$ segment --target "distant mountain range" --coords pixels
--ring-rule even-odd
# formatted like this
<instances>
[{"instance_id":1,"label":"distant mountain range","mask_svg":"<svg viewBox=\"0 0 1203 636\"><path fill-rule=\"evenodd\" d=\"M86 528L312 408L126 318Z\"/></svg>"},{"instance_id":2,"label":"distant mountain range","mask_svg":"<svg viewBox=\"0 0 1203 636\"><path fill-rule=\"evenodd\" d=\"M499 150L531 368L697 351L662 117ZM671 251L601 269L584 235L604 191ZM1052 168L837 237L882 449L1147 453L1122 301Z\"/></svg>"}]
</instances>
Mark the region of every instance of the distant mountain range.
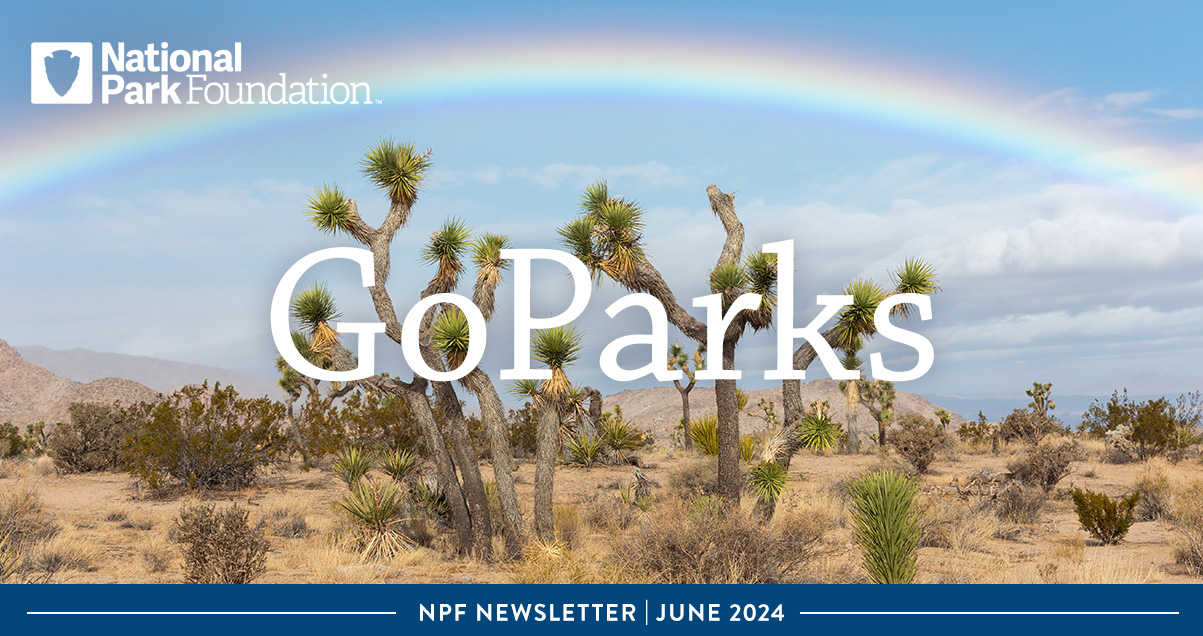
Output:
<instances>
[{"instance_id":1,"label":"distant mountain range","mask_svg":"<svg viewBox=\"0 0 1203 636\"><path fill-rule=\"evenodd\" d=\"M241 396L250 398L268 396L278 400L284 395L274 381L261 379L227 369L164 360L156 358L112 353L102 353L85 349L54 350L38 346L23 346L15 348L24 360L42 367L54 374L77 382L86 383L103 378L121 378L134 381L162 393L169 393L187 385L219 382L224 385L233 385Z\"/></svg>"},{"instance_id":2,"label":"distant mountain range","mask_svg":"<svg viewBox=\"0 0 1203 636\"><path fill-rule=\"evenodd\" d=\"M19 426L40 421L51 423L68 419L68 405L75 402L106 403L117 401L127 404L160 399L160 393L137 382L120 378L102 378L85 383L62 377L24 359L17 350L0 339L0 423L10 422Z\"/></svg>"},{"instance_id":3,"label":"distant mountain range","mask_svg":"<svg viewBox=\"0 0 1203 636\"><path fill-rule=\"evenodd\" d=\"M642 428L649 428L659 437L663 434L667 438L682 416L680 393L674 386L623 391L605 398L605 409L611 412L616 404L621 406L624 417ZM752 432L765 428L764 412L759 406L762 399L772 403L775 414L780 418L784 414L780 387L748 391L747 414L740 418L741 432ZM803 403L808 405L813 401L828 401L835 420L844 421L847 413L846 400L836 380L818 379L801 384ZM895 401L895 410L898 415L914 412L935 420L935 412L942 407L920 395L898 391ZM691 419L716 413L715 393L712 386L697 386L690 394ZM877 432L876 423L863 405L858 410L857 430L863 437ZM964 420L954 413L950 427L957 429Z\"/></svg>"},{"instance_id":4,"label":"distant mountain range","mask_svg":"<svg viewBox=\"0 0 1203 636\"><path fill-rule=\"evenodd\" d=\"M235 387L242 396L280 398L284 395L275 382L227 369L117 353L102 353L84 349L56 350L38 346L12 347L0 339L0 422L55 421L66 418L66 406L71 401L146 400L191 384L220 382ZM1094 399L1105 399L1113 390L1127 388L1132 399L1168 396L1203 389L1203 376L1143 374L1116 378L1108 381L1053 386L1056 416L1074 426ZM1030 400L1022 392L1012 395L921 395L900 392L896 404L900 412L917 412L931 418L939 407L954 413L954 426L982 411L990 421L998 421L1016 408L1025 408ZM680 395L673 387L626 390L605 398L606 411L620 403L627 418L660 434L667 434L680 418ZM803 401L828 400L839 420L844 419L845 401L834 380L823 379L803 383ZM715 413L713 387L699 385L691 394L691 414L695 417ZM777 414L782 414L780 388L749 391L749 412L760 415L757 405L762 397L774 403ZM875 432L875 426L866 409L860 408L859 427L866 433ZM743 417L742 430L756 430L764 421L754 417Z\"/></svg>"}]
</instances>

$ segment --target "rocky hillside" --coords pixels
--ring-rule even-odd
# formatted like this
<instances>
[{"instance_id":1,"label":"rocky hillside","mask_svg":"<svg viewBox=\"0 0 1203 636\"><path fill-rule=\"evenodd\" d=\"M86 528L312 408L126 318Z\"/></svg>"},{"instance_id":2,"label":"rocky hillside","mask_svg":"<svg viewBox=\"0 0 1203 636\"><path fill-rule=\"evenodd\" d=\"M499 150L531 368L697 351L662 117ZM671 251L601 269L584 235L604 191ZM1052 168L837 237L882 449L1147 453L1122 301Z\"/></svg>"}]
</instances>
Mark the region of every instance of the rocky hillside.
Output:
<instances>
[{"instance_id":1,"label":"rocky hillside","mask_svg":"<svg viewBox=\"0 0 1203 636\"><path fill-rule=\"evenodd\" d=\"M624 391L605 398L605 410L612 410L615 404L621 405L625 417L641 428L650 428L658 439L668 439L681 416L681 401L679 392L672 386ZM836 421L844 422L846 417L846 401L835 380L819 379L801 384L804 405L816 400L830 402ZM748 411L740 419L741 432L753 432L764 428L763 411L757 406L762 398L773 403L776 414L780 416L783 412L780 387L746 392L749 396ZM919 395L899 391L895 403L896 415L914 412L935 420L935 411L942 408ZM713 385L698 385L690 394L691 418L717 413ZM860 406L857 429L862 435L877 434L876 424L865 407ZM954 414L950 428L956 430L965 419Z\"/></svg>"},{"instance_id":2,"label":"rocky hillside","mask_svg":"<svg viewBox=\"0 0 1203 636\"><path fill-rule=\"evenodd\" d=\"M115 401L129 404L160 399L160 393L136 382L117 378L102 378L85 384L58 376L41 367L23 359L16 349L0 339L0 422L10 422L19 426L38 421L54 422L67 419L68 406L74 402L107 403Z\"/></svg>"}]
</instances>

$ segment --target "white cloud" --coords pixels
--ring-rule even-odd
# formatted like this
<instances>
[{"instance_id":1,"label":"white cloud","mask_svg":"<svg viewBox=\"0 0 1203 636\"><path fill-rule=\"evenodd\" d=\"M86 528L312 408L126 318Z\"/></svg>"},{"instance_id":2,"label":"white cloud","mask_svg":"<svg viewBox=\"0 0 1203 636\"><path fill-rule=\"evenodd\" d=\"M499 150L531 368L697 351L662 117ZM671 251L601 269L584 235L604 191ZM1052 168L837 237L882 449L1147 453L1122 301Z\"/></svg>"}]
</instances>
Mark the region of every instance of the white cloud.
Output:
<instances>
[{"instance_id":1,"label":"white cloud","mask_svg":"<svg viewBox=\"0 0 1203 636\"><path fill-rule=\"evenodd\" d=\"M1203 109L1195 108L1187 108L1159 109L1151 108L1145 110L1147 112L1163 116L1168 118L1186 120L1203 118Z\"/></svg>"},{"instance_id":2,"label":"white cloud","mask_svg":"<svg viewBox=\"0 0 1203 636\"><path fill-rule=\"evenodd\" d=\"M932 339L948 344L965 343L990 343L992 348L1001 348L1052 339L1118 336L1130 341L1134 338L1160 339L1199 324L1203 319L1203 307L1195 307L1163 312L1151 307L1120 306L1114 307L1102 306L1075 313L1065 310L1033 314L1015 314L999 317L975 324L967 324L956 327L933 329L930 334Z\"/></svg>"}]
</instances>

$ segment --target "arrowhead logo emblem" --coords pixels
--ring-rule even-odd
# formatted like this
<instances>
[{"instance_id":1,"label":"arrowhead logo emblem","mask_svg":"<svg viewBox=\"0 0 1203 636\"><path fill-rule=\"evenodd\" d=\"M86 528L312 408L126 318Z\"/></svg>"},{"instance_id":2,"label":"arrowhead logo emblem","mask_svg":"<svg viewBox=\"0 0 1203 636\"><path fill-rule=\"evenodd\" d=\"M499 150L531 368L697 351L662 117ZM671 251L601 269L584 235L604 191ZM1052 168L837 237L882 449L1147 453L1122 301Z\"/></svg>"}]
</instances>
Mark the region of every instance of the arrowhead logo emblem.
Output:
<instances>
[{"instance_id":1,"label":"arrowhead logo emblem","mask_svg":"<svg viewBox=\"0 0 1203 636\"><path fill-rule=\"evenodd\" d=\"M32 42L31 47L31 73L30 95L32 104L91 104L93 96L93 44L88 42Z\"/></svg>"},{"instance_id":2,"label":"arrowhead logo emblem","mask_svg":"<svg viewBox=\"0 0 1203 636\"><path fill-rule=\"evenodd\" d=\"M80 59L67 50L58 50L44 58L46 77L54 91L61 97L66 95L72 87L78 76L80 64Z\"/></svg>"}]
</instances>

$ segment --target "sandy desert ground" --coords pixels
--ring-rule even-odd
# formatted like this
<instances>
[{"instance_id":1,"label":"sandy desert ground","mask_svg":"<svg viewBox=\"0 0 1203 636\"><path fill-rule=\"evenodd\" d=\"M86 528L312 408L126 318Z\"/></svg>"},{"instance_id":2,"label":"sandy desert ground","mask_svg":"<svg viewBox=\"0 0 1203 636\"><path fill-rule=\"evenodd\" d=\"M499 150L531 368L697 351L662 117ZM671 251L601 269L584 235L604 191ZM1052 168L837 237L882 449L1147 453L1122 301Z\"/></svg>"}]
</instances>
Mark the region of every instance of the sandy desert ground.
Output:
<instances>
[{"instance_id":1,"label":"sandy desert ground","mask_svg":"<svg viewBox=\"0 0 1203 636\"><path fill-rule=\"evenodd\" d=\"M922 479L920 502L927 527L919 556L919 583L1200 583L1173 559L1177 532L1169 521L1138 521L1120 545L1102 547L1080 528L1066 490L1074 484L1116 496L1131 491L1144 470L1162 470L1178 486L1203 478L1200 460L1115 465L1098 461L1101 447L1087 449L1087 459L1073 463L1073 473L1059 484L1036 524L1020 525L1002 522L973 496L963 499L949 493L951 483L965 484L984 469L1005 473L1007 463L1022 447L1005 447L997 456L988 450L945 450ZM192 496L163 499L139 498L130 477L121 473L58 475L49 461L44 458L0 463L0 493L35 492L61 529L43 549L63 564L50 581L64 583L139 583L182 582L181 557L170 539L174 516ZM334 502L345 493L345 486L327 470L287 467L265 473L256 487L232 492L207 493L207 499L250 505L252 521L289 519L291 531L271 531L266 573L256 583L497 583L539 580L524 563L451 557L446 546L446 528L432 541L432 549L421 548L384 563L363 563L356 552L337 546L340 522ZM804 566L799 581L819 583L867 583L853 539L848 508L838 491L840 482L896 459L883 459L872 453L819 455L804 452L793 461L791 481L782 501L779 515L801 514L821 521L823 531L819 553ZM618 534L636 532L650 518L642 514L624 531L598 526L589 508L619 501L619 485L632 481L630 468L599 466L586 468L561 467L557 470L555 496L559 529L570 549L580 581L640 580L588 573L605 571ZM674 473L704 460L689 452L660 450L646 455L646 475L661 486L653 490L657 500L667 500ZM534 464L522 461L517 474L519 499L527 506L531 500ZM744 509L751 510L751 496L745 498Z\"/></svg>"}]
</instances>

